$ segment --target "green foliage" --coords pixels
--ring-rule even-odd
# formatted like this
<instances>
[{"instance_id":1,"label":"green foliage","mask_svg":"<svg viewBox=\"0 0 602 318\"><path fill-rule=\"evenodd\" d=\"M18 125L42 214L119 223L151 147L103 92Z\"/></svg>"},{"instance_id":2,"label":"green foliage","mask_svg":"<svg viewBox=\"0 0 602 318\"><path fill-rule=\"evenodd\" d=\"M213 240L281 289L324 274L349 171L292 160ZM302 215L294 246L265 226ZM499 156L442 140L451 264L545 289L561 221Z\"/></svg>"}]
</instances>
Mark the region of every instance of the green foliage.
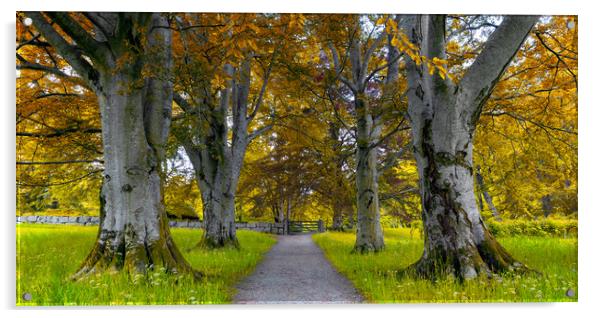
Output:
<instances>
[{"instance_id":1,"label":"green foliage","mask_svg":"<svg viewBox=\"0 0 602 318\"><path fill-rule=\"evenodd\" d=\"M537 220L536 221L519 219L515 220L505 220L500 222L494 221L487 222L487 225L491 232L496 236L515 236L519 235L555 237L559 236L566 237L577 237L578 221L573 219L551 219L547 219Z\"/></svg>"},{"instance_id":2,"label":"green foliage","mask_svg":"<svg viewBox=\"0 0 602 318\"><path fill-rule=\"evenodd\" d=\"M97 216L99 211L99 194L100 182L98 178L90 178L71 183L64 185L48 187L18 187L17 192L17 206L16 215L22 215L32 214L39 215L90 215Z\"/></svg>"},{"instance_id":3,"label":"green foliage","mask_svg":"<svg viewBox=\"0 0 602 318\"><path fill-rule=\"evenodd\" d=\"M171 177L166 181L166 185L164 188L164 199L166 211L169 217L184 218L198 218L202 210L202 204L201 197L199 190L195 181L180 175L176 175Z\"/></svg>"},{"instance_id":4,"label":"green foliage","mask_svg":"<svg viewBox=\"0 0 602 318\"><path fill-rule=\"evenodd\" d=\"M156 272L145 276L128 277L125 273L101 275L74 282L69 279L91 248L97 231L96 227L35 225L22 224L17 226L17 305L23 306L36 305L66 305L187 304L228 303L233 295L233 287L238 280L249 274L275 241L270 235L247 231L238 231L238 238L241 244L241 250L225 249L208 251L196 249L188 252L203 234L197 229L173 229L172 233L177 245L194 268L203 272L207 276L200 282L195 282L189 277L167 275ZM24 301L22 297L23 293L29 293L33 298L29 301Z\"/></svg>"},{"instance_id":5,"label":"green foliage","mask_svg":"<svg viewBox=\"0 0 602 318\"><path fill-rule=\"evenodd\" d=\"M577 239L551 238L522 236L501 238L500 242L519 260L542 273L542 276L534 275L504 275L491 278L478 278L461 284L452 278L438 280L434 283L429 280L416 280L408 278L398 278L397 273L419 259L423 250L423 240L415 236L411 238L409 228L385 229L385 238L386 250L376 254L363 254L349 253L353 248L355 238L352 233L336 233L330 232L314 235L314 240L324 251L327 257L338 270L350 279L355 286L369 301L378 303L405 302L508 302L577 301ZM566 297L567 289L573 289L575 293L574 297Z\"/></svg>"},{"instance_id":6,"label":"green foliage","mask_svg":"<svg viewBox=\"0 0 602 318\"><path fill-rule=\"evenodd\" d=\"M45 210L51 203L51 196L49 192L47 187L37 187L31 189L28 191L21 191L20 195L18 198L19 203L18 204L19 208L17 211L21 210L36 211L34 212Z\"/></svg>"},{"instance_id":7,"label":"green foliage","mask_svg":"<svg viewBox=\"0 0 602 318\"><path fill-rule=\"evenodd\" d=\"M562 219L558 218L548 218L537 220L527 220L523 219L496 221L492 218L485 221L488 228L496 237L521 236L562 237L577 237L578 225L578 220L567 218ZM402 228L399 230L408 230L411 238L416 237L422 237L423 229L421 220L417 220L406 223L401 223L395 218L389 215L384 215L381 219L381 223L386 228Z\"/></svg>"}]
</instances>

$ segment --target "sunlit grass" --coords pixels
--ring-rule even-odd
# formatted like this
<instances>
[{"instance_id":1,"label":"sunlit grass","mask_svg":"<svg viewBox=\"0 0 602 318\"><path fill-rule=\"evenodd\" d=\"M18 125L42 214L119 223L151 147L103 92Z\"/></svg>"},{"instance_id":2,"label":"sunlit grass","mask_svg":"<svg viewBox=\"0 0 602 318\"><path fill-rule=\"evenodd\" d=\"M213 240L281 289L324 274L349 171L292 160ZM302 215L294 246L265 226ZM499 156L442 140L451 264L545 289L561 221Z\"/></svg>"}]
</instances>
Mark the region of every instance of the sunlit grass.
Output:
<instances>
[{"instance_id":1,"label":"sunlit grass","mask_svg":"<svg viewBox=\"0 0 602 318\"><path fill-rule=\"evenodd\" d=\"M177 245L194 268L208 275L204 280L195 282L189 277L175 277L171 275L155 273L145 277L129 277L123 274L107 274L88 278L75 283L68 278L74 273L94 244L97 228L80 226L19 224L17 228L17 305L113 305L136 304L189 304L228 303L235 292L234 286L237 281L250 273L263 256L275 242L274 238L267 234L241 230L237 232L241 246L241 250L231 249L210 251L202 250L187 251L200 241L201 233L200 229L172 229L172 234ZM31 300L27 301L22 298L24 293L31 294Z\"/></svg>"},{"instance_id":2,"label":"sunlit grass","mask_svg":"<svg viewBox=\"0 0 602 318\"><path fill-rule=\"evenodd\" d=\"M461 284L450 278L445 278L433 283L428 280L417 280L409 278L397 278L396 272L418 260L422 253L423 241L414 233L412 238L408 229L385 229L386 248L382 253L364 255L351 253L355 240L354 233L338 233L330 232L313 235L314 240L324 251L327 257L339 271L350 279L356 287L369 301L378 303L401 302L508 302L577 301L577 238L528 237L524 236L499 238L501 244L519 260L543 274L541 275L505 275L500 277L475 279ZM570 288L575 292L573 298L565 295Z\"/></svg>"}]
</instances>

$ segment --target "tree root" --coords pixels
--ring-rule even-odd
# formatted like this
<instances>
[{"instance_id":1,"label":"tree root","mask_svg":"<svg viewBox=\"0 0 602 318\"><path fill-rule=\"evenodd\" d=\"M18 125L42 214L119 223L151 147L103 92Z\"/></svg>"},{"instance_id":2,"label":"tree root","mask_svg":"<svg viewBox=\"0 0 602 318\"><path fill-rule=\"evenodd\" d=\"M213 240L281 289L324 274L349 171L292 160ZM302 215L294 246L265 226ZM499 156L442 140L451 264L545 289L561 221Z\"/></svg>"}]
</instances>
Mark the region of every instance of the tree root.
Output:
<instances>
[{"instance_id":1,"label":"tree root","mask_svg":"<svg viewBox=\"0 0 602 318\"><path fill-rule=\"evenodd\" d=\"M376 253L380 252L384 250L384 245L383 245L379 247L375 246L372 244L363 244L359 245L355 245L353 251L352 249L352 253L365 254Z\"/></svg>"},{"instance_id":2,"label":"tree root","mask_svg":"<svg viewBox=\"0 0 602 318\"><path fill-rule=\"evenodd\" d=\"M461 282L478 277L484 277L491 278L495 275L504 273L541 275L541 273L530 268L512 257L495 239L487 230L486 236L484 241L471 250L455 251L448 251L440 250L430 251L429 255L426 253L415 263L397 273L398 278L403 278L408 277L413 278L434 280L451 276Z\"/></svg>"},{"instance_id":3,"label":"tree root","mask_svg":"<svg viewBox=\"0 0 602 318\"><path fill-rule=\"evenodd\" d=\"M240 249L240 243L236 237L232 238L225 238L215 239L211 238L203 237L197 244L187 251L191 251L197 249L202 249L209 250L216 249L231 248Z\"/></svg>"},{"instance_id":4,"label":"tree root","mask_svg":"<svg viewBox=\"0 0 602 318\"><path fill-rule=\"evenodd\" d=\"M150 272L160 270L169 274L182 274L191 275L197 280L201 279L205 276L200 271L194 270L179 251L169 235L151 244L137 245L130 245L126 247L125 239L121 238L120 243L115 245L107 243L113 240L106 240L113 237L101 232L100 235L104 239L98 239L94 247L75 274L70 277L73 280L80 280L86 277L98 274L109 273L127 272L132 277L139 274L146 275Z\"/></svg>"}]
</instances>

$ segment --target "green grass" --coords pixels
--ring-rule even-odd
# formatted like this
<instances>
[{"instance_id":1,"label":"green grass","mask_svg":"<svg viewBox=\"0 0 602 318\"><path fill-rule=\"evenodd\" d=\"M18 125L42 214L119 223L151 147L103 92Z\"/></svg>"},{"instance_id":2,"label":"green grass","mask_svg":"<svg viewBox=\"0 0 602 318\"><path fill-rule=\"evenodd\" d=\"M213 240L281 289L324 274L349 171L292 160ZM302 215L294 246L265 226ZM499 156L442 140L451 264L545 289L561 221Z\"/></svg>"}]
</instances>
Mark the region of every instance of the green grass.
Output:
<instances>
[{"instance_id":1,"label":"green grass","mask_svg":"<svg viewBox=\"0 0 602 318\"><path fill-rule=\"evenodd\" d=\"M355 240L354 233L338 233L330 232L313 235L314 240L323 250L335 268L350 279L356 287L369 301L378 303L427 302L554 302L577 301L577 238L530 237L526 236L504 237L499 239L503 246L519 260L542 273L542 276L532 274L520 276L503 275L492 278L477 278L461 284L450 278L444 278L433 283L429 280L406 278L398 279L395 273L418 260L422 253L423 241L414 233L412 238L408 229L385 229L385 251L375 254L359 254L351 253ZM570 287L575 293L574 297L567 297L566 292Z\"/></svg>"},{"instance_id":2,"label":"green grass","mask_svg":"<svg viewBox=\"0 0 602 318\"><path fill-rule=\"evenodd\" d=\"M242 230L237 232L241 246L240 250L232 249L216 250L212 251L202 250L187 251L199 241L202 233L197 229L172 229L172 234L177 245L194 268L208 275L201 281L194 281L188 276L180 277L157 273L150 274L148 278L140 276L131 278L124 274L108 274L90 277L75 283L68 278L74 273L94 244L97 228L80 226L19 224L17 228L17 305L98 305L155 304L191 304L228 303L233 295L235 283L250 273L263 256L276 241L271 235ZM22 299L23 293L28 293L33 297L29 302Z\"/></svg>"}]
</instances>

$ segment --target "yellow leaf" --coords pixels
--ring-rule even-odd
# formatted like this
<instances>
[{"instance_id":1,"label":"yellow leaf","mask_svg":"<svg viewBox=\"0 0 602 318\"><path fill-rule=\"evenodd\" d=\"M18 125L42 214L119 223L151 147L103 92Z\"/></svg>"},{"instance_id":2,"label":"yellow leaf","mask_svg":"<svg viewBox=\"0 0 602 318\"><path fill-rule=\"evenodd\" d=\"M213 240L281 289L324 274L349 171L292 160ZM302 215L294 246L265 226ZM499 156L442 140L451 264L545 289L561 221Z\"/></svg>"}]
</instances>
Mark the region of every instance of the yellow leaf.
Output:
<instances>
[{"instance_id":1,"label":"yellow leaf","mask_svg":"<svg viewBox=\"0 0 602 318\"><path fill-rule=\"evenodd\" d=\"M440 59L436 57L434 57L432 61L436 66L442 67L442 66L447 64L447 61L442 59Z\"/></svg>"},{"instance_id":2,"label":"yellow leaf","mask_svg":"<svg viewBox=\"0 0 602 318\"><path fill-rule=\"evenodd\" d=\"M445 79L446 75L445 73L440 71L439 73L438 71L439 76L443 79Z\"/></svg>"},{"instance_id":3,"label":"yellow leaf","mask_svg":"<svg viewBox=\"0 0 602 318\"><path fill-rule=\"evenodd\" d=\"M251 23L247 25L249 26L248 27L252 30L257 34L260 33L260 30L255 24Z\"/></svg>"},{"instance_id":4,"label":"yellow leaf","mask_svg":"<svg viewBox=\"0 0 602 318\"><path fill-rule=\"evenodd\" d=\"M393 20L388 20L386 24L386 28L388 33L392 33L396 31L397 29L397 23Z\"/></svg>"},{"instance_id":5,"label":"yellow leaf","mask_svg":"<svg viewBox=\"0 0 602 318\"><path fill-rule=\"evenodd\" d=\"M433 65L431 63L427 63L428 71L430 75L433 75L435 69Z\"/></svg>"}]
</instances>

